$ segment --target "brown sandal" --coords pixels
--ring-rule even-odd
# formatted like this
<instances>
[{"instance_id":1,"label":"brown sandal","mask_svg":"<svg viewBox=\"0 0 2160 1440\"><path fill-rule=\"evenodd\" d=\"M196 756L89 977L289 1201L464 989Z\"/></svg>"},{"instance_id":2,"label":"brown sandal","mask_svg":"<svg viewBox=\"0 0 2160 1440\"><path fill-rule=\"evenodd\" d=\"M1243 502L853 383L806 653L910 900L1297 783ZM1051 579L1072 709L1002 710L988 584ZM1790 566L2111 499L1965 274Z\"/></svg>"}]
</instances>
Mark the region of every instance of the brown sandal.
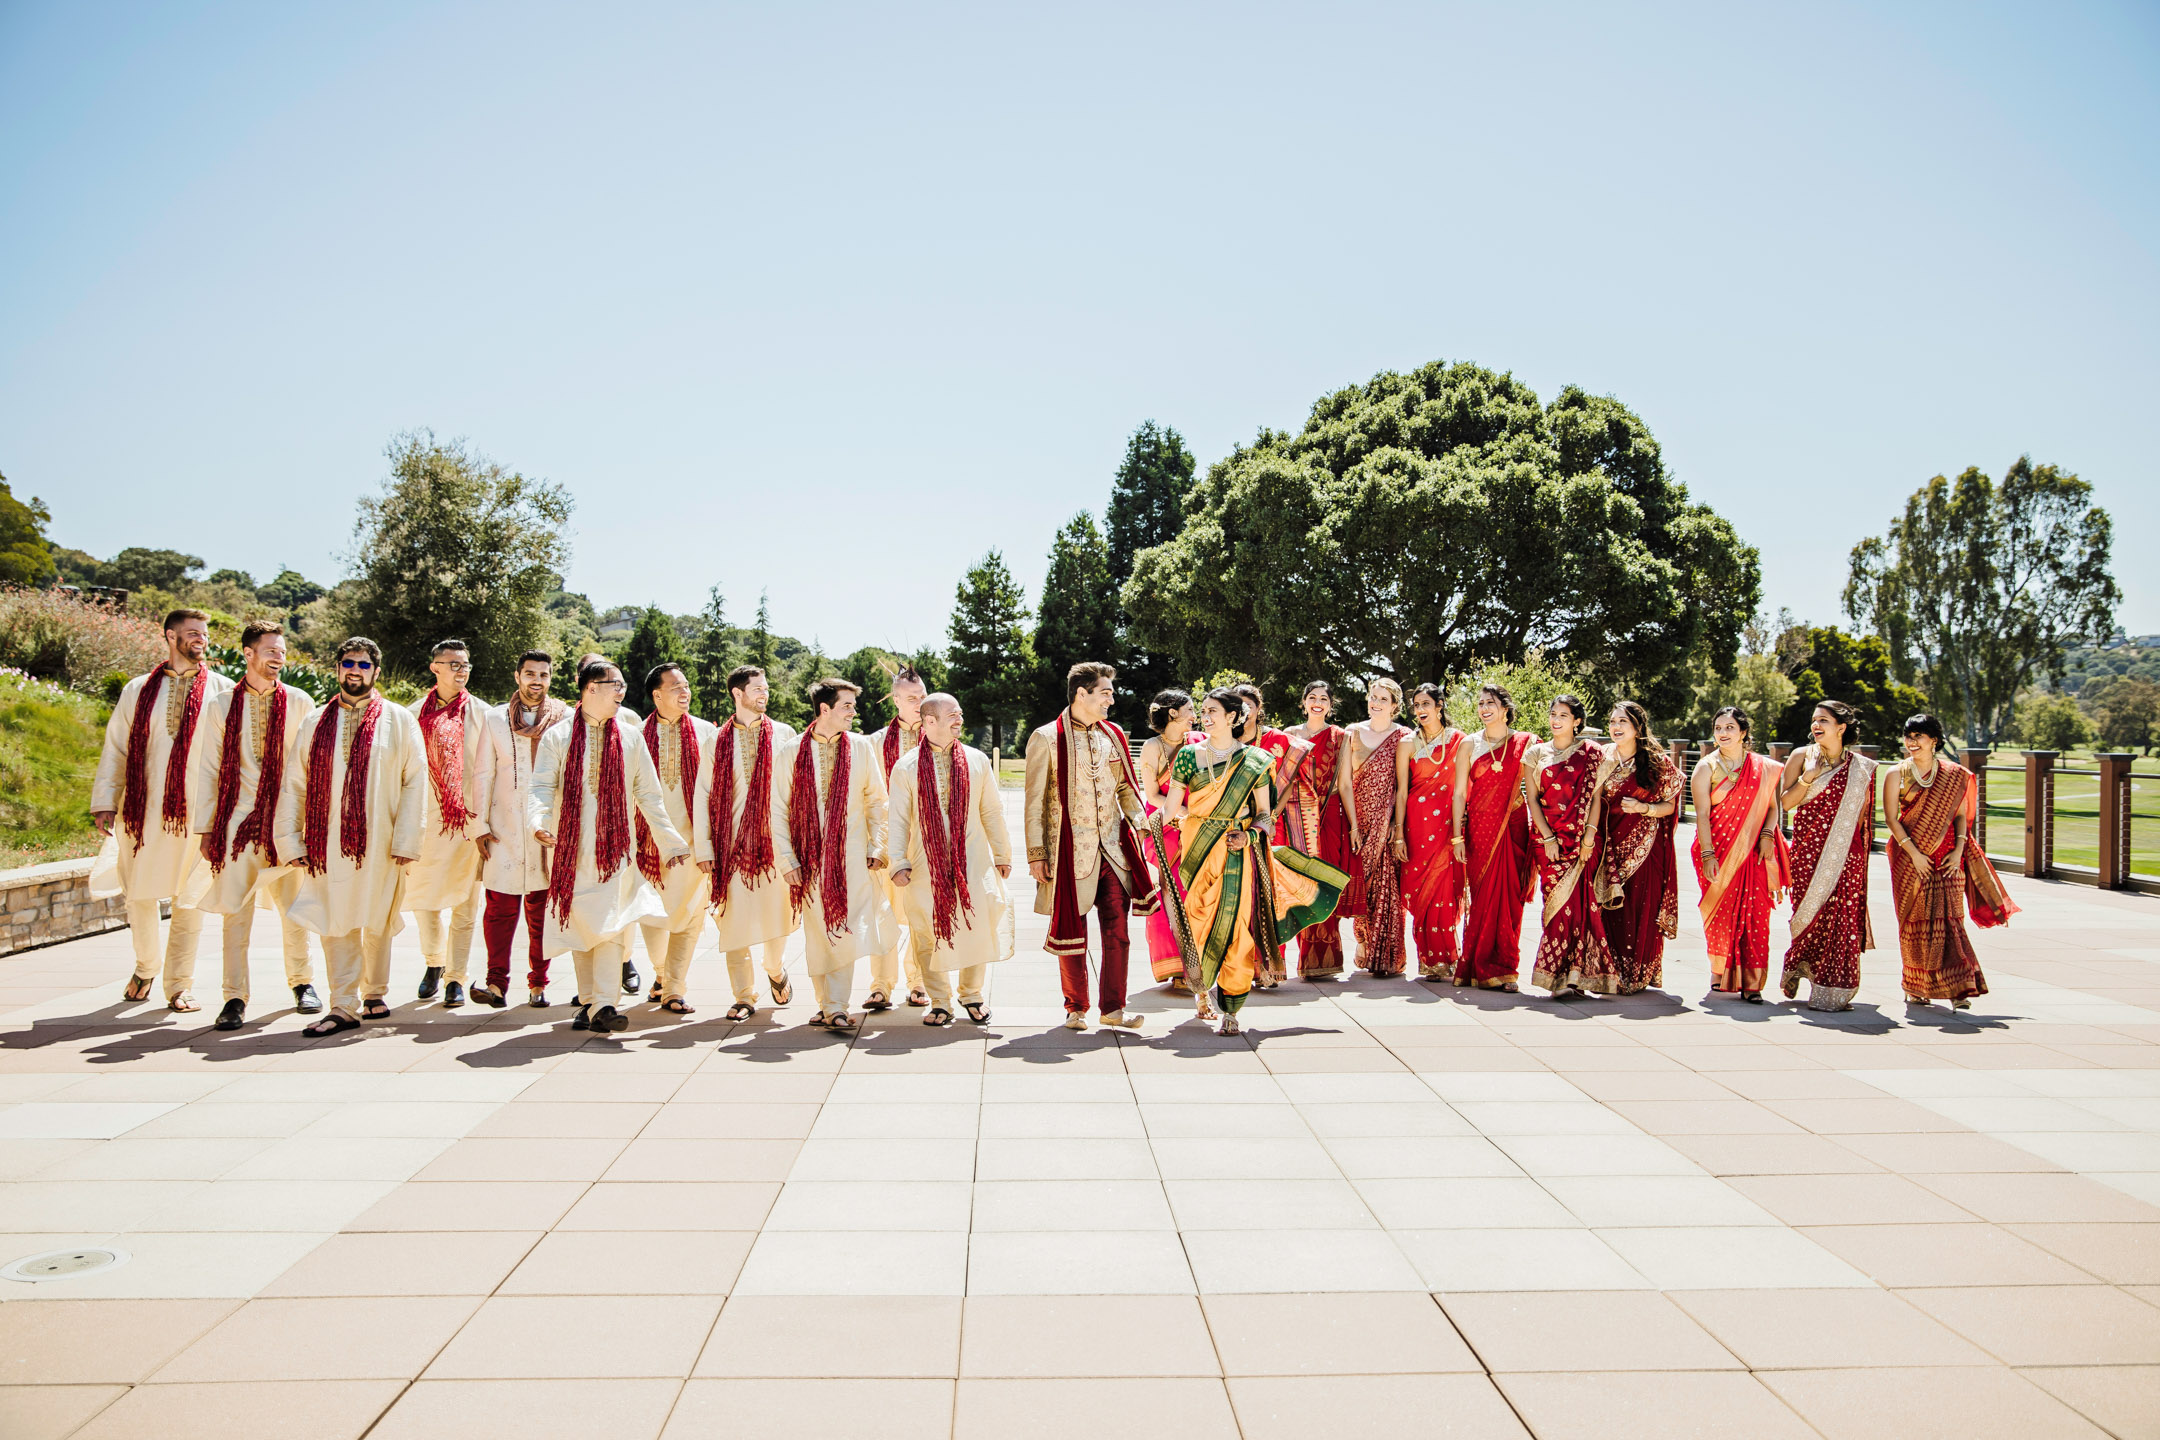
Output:
<instances>
[{"instance_id":1,"label":"brown sandal","mask_svg":"<svg viewBox=\"0 0 2160 1440\"><path fill-rule=\"evenodd\" d=\"M695 1013L695 1009L682 996L677 995L667 997L659 1007L670 1013L680 1015L687 1015Z\"/></svg>"},{"instance_id":2,"label":"brown sandal","mask_svg":"<svg viewBox=\"0 0 2160 1440\"><path fill-rule=\"evenodd\" d=\"M189 992L181 991L168 999L168 1010L177 1013L193 1013L201 1008Z\"/></svg>"},{"instance_id":3,"label":"brown sandal","mask_svg":"<svg viewBox=\"0 0 2160 1440\"><path fill-rule=\"evenodd\" d=\"M153 982L151 978L131 976L123 992L123 1001L138 1002L146 1000L150 997Z\"/></svg>"},{"instance_id":4,"label":"brown sandal","mask_svg":"<svg viewBox=\"0 0 2160 1440\"><path fill-rule=\"evenodd\" d=\"M948 1011L942 1008L931 1008L924 1017L922 1023L927 1026L942 1027L951 1025L954 1019L953 1015Z\"/></svg>"},{"instance_id":5,"label":"brown sandal","mask_svg":"<svg viewBox=\"0 0 2160 1440\"><path fill-rule=\"evenodd\" d=\"M750 1020L755 1015L755 1006L748 1002L736 1002L730 1006L724 1018L732 1022L740 1022Z\"/></svg>"},{"instance_id":6,"label":"brown sandal","mask_svg":"<svg viewBox=\"0 0 2160 1440\"><path fill-rule=\"evenodd\" d=\"M792 981L784 975L777 978L767 977L773 1000L776 1006L786 1006L792 999Z\"/></svg>"}]
</instances>

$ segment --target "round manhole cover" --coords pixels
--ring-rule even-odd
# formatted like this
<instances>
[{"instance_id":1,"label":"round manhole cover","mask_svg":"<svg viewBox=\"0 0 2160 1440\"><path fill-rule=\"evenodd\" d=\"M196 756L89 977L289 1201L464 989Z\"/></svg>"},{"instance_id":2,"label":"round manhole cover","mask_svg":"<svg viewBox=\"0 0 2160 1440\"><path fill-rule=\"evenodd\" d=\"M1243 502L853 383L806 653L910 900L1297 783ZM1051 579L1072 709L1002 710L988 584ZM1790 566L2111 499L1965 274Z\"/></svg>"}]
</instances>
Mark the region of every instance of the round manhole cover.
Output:
<instances>
[{"instance_id":1,"label":"round manhole cover","mask_svg":"<svg viewBox=\"0 0 2160 1440\"><path fill-rule=\"evenodd\" d=\"M22 1282L40 1282L74 1278L104 1270L126 1263L131 1258L128 1251L108 1247L84 1247L45 1252L21 1258L0 1268L0 1278Z\"/></svg>"}]
</instances>

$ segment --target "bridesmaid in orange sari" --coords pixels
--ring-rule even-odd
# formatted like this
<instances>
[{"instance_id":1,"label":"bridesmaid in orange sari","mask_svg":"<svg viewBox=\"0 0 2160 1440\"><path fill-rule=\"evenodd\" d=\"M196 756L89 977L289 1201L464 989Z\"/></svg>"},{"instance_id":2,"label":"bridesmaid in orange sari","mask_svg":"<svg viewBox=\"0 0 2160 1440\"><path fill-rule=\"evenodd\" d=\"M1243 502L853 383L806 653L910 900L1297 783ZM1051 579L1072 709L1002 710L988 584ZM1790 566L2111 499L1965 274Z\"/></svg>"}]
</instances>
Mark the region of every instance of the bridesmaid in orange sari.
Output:
<instances>
[{"instance_id":1,"label":"bridesmaid in orange sari","mask_svg":"<svg viewBox=\"0 0 2160 1440\"><path fill-rule=\"evenodd\" d=\"M1615 963L1618 995L1631 995L1663 983L1662 956L1665 943L1677 933L1678 889L1675 843L1676 815L1685 780L1668 752L1652 733L1647 713L1639 703L1626 699L1614 705L1608 720L1615 763L1604 785L1601 847L1596 875L1599 903L1604 910L1605 935Z\"/></svg>"},{"instance_id":2,"label":"bridesmaid in orange sari","mask_svg":"<svg viewBox=\"0 0 2160 1440\"><path fill-rule=\"evenodd\" d=\"M1538 864L1544 887L1542 931L1532 978L1558 996L1570 993L1614 994L1619 983L1590 878L1595 872L1599 842L1602 786L1613 769L1602 746L1580 736L1586 710L1578 697L1562 694L1550 705L1551 742L1530 746L1525 763L1533 798L1528 816L1539 837Z\"/></svg>"},{"instance_id":3,"label":"bridesmaid in orange sari","mask_svg":"<svg viewBox=\"0 0 2160 1440\"><path fill-rule=\"evenodd\" d=\"M1903 988L1909 1005L1949 998L1958 1009L1970 1008L1971 997L1987 993L1987 985L1963 923L1965 912L1983 929L2005 924L2019 908L2008 896L1981 845L1972 841L1977 805L1977 784L1970 770L1938 754L1945 734L1937 717L1923 713L1909 718L1903 732L1907 758L1894 767L1895 802L1886 786L1883 805L1891 836L1889 854L1903 965Z\"/></svg>"},{"instance_id":4,"label":"bridesmaid in orange sari","mask_svg":"<svg viewBox=\"0 0 2160 1440\"><path fill-rule=\"evenodd\" d=\"M1749 749L1750 719L1739 706L1727 706L1717 711L1712 728L1717 747L1695 767L1692 783L1697 818L1695 864L1702 895L1698 908L1704 924L1713 991L1739 994L1748 1003L1761 1003L1768 976L1769 927L1772 910L1788 886L1788 849L1777 819L1778 765Z\"/></svg>"},{"instance_id":5,"label":"bridesmaid in orange sari","mask_svg":"<svg viewBox=\"0 0 2160 1440\"><path fill-rule=\"evenodd\" d=\"M1348 739L1338 758L1338 789L1349 797L1350 886L1344 897L1353 919L1359 967L1378 977L1399 976L1405 967L1401 866L1405 853L1399 792L1402 780L1397 753L1409 731L1395 720L1403 708L1401 688L1390 678L1375 679L1368 688L1368 720L1347 730Z\"/></svg>"},{"instance_id":6,"label":"bridesmaid in orange sari","mask_svg":"<svg viewBox=\"0 0 2160 1440\"><path fill-rule=\"evenodd\" d=\"M1150 814L1165 807L1167 793L1172 782L1172 763L1178 750L1203 738L1194 728L1194 708L1190 696L1182 690L1168 689L1159 692L1150 703L1148 719L1153 736L1143 744L1137 766L1141 797ZM1190 994L1182 956L1167 908L1159 905L1145 920L1153 979L1168 983L1173 993ZM1144 831L1143 848L1158 867L1160 884L1174 884L1180 844L1180 829L1167 825L1159 832Z\"/></svg>"},{"instance_id":7,"label":"bridesmaid in orange sari","mask_svg":"<svg viewBox=\"0 0 2160 1440\"><path fill-rule=\"evenodd\" d=\"M1345 731L1328 720L1334 704L1328 683L1316 680L1306 685L1301 704L1307 720L1285 732L1313 747L1293 778L1278 818L1277 841L1347 873L1351 861L1344 796L1337 789L1338 759ZM1345 967L1340 915L1332 914L1325 920L1307 927L1298 934L1298 975L1305 980L1339 977Z\"/></svg>"},{"instance_id":8,"label":"bridesmaid in orange sari","mask_svg":"<svg viewBox=\"0 0 2160 1440\"><path fill-rule=\"evenodd\" d=\"M1465 874L1453 843L1458 758L1465 736L1447 724L1443 691L1429 681L1419 686L1411 701L1417 731L1412 745L1403 753L1406 859L1403 877L1404 902L1416 948L1420 979L1453 980L1460 961L1458 926L1467 892Z\"/></svg>"},{"instance_id":9,"label":"bridesmaid in orange sari","mask_svg":"<svg viewBox=\"0 0 2160 1440\"><path fill-rule=\"evenodd\" d=\"M1456 983L1515 993L1520 962L1520 940L1524 909L1532 892L1534 873L1522 780L1524 757L1534 736L1511 728L1517 710L1506 688L1489 684L1479 690L1476 705L1483 728L1458 750L1454 829L1458 858L1464 859L1471 900Z\"/></svg>"}]
</instances>

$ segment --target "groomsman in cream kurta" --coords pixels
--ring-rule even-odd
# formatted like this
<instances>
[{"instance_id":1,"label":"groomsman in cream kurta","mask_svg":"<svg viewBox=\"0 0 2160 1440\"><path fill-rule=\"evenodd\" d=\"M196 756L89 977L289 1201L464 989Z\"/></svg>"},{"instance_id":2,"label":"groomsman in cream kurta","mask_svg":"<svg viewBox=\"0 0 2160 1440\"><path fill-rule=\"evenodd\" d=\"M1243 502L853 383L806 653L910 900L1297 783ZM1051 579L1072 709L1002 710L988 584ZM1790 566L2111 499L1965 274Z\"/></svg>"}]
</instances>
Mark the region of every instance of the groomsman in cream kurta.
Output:
<instances>
[{"instance_id":1,"label":"groomsman in cream kurta","mask_svg":"<svg viewBox=\"0 0 2160 1440\"><path fill-rule=\"evenodd\" d=\"M750 952L758 946L775 1005L786 1005L793 996L784 961L787 940L798 920L776 860L770 813L778 751L796 732L766 715L770 687L761 668L743 665L728 677L734 716L719 729L710 777L704 789L704 814L697 838L698 860L713 862L712 890L719 947L726 957L733 999L726 1018L740 1022L755 1014L756 987Z\"/></svg>"},{"instance_id":2,"label":"groomsman in cream kurta","mask_svg":"<svg viewBox=\"0 0 2160 1440\"><path fill-rule=\"evenodd\" d=\"M199 909L223 917L223 1005L215 1024L221 1032L240 1028L250 999L249 948L257 907L274 908L280 924L285 977L299 1014L314 1014L323 1008L311 980L306 933L289 915L297 873L275 849L275 814L302 725L316 705L308 694L279 680L287 650L281 625L257 620L243 628L240 645L247 669L242 683L208 701L201 720L202 740L197 746L189 811L212 879Z\"/></svg>"},{"instance_id":3,"label":"groomsman in cream kurta","mask_svg":"<svg viewBox=\"0 0 2160 1440\"><path fill-rule=\"evenodd\" d=\"M809 694L816 718L802 737L785 745L777 758L772 820L778 864L803 915L806 963L818 1009L809 1024L842 1034L855 1030L856 1022L846 1013L856 965L861 956L884 953L896 928L882 885L888 829L886 788L872 737L852 733L859 687L839 677L820 679Z\"/></svg>"},{"instance_id":4,"label":"groomsman in cream kurta","mask_svg":"<svg viewBox=\"0 0 2160 1440\"><path fill-rule=\"evenodd\" d=\"M871 990L863 1007L871 1012L889 1009L901 975L904 960L907 983L907 1004L918 1007L928 1006L924 977L900 919L903 909L891 883L891 867L878 871L876 879L896 920L889 947L871 957ZM903 756L913 751L921 738L920 706L928 691L920 674L913 666L901 666L893 671L889 693L895 709L895 719L871 737L882 779L889 788L892 771Z\"/></svg>"},{"instance_id":5,"label":"groomsman in cream kurta","mask_svg":"<svg viewBox=\"0 0 2160 1440\"><path fill-rule=\"evenodd\" d=\"M302 1031L311 1038L357 1028L361 1019L388 1019L389 943L399 928L405 870L420 852L428 769L419 727L410 710L384 701L374 688L381 671L380 649L370 638L352 637L337 652L338 695L308 717L297 737L277 815L277 849L301 867L290 916L322 939L332 993L330 1013Z\"/></svg>"},{"instance_id":6,"label":"groomsman in cream kurta","mask_svg":"<svg viewBox=\"0 0 2160 1440\"><path fill-rule=\"evenodd\" d=\"M706 786L705 778L720 740L719 728L688 713L694 695L681 665L665 663L650 669L641 686L651 708L640 730L640 743L654 766L671 824L685 837L694 836ZM639 924L653 976L649 998L668 1012L680 1015L695 1013L687 998L687 978L708 908L710 885L704 870L692 865L666 867L649 827L640 816L635 827L637 868L659 898L663 913L642 919Z\"/></svg>"},{"instance_id":7,"label":"groomsman in cream kurta","mask_svg":"<svg viewBox=\"0 0 2160 1440\"><path fill-rule=\"evenodd\" d=\"M487 734L485 705L469 693L470 653L463 640L447 639L433 646L430 668L436 685L411 706L425 743L428 771L425 817L419 856L408 872L404 904L415 916L425 968L417 995L428 1000L441 988L445 1008L463 1006L473 936L482 902L480 877L485 841L492 839L491 798L496 756ZM446 937L443 912L450 912Z\"/></svg>"},{"instance_id":8,"label":"groomsman in cream kurta","mask_svg":"<svg viewBox=\"0 0 2160 1440\"><path fill-rule=\"evenodd\" d=\"M936 692L922 703L922 742L894 768L891 790L888 853L895 861L894 884L902 897L911 943L928 981L931 1006L922 1023L936 1027L952 1024L955 987L962 1007L978 1025L991 1018L983 999L988 965L1013 956L1015 925L1005 880L1012 864L1009 834L989 757L961 742L965 718L956 698Z\"/></svg>"},{"instance_id":9,"label":"groomsman in cream kurta","mask_svg":"<svg viewBox=\"0 0 2160 1440\"><path fill-rule=\"evenodd\" d=\"M124 996L129 1002L147 999L160 970L160 905L171 901L171 922L162 950L165 997L170 1010L189 1013L200 1008L189 992L203 917L197 907L210 879L188 816L188 795L203 709L232 683L207 668L208 618L201 610L179 609L164 617L165 661L125 685L110 718L93 783L90 809L98 829L111 836L118 822L118 871L136 959Z\"/></svg>"},{"instance_id":10,"label":"groomsman in cream kurta","mask_svg":"<svg viewBox=\"0 0 2160 1440\"><path fill-rule=\"evenodd\" d=\"M549 964L543 949L546 886L545 855L526 823L527 788L541 737L569 714L569 707L549 694L553 667L551 655L539 650L520 655L512 698L487 712L487 737L494 754L495 773L490 795L490 836L477 842L483 855L481 881L485 899L482 926L488 957L487 981L470 992L474 1001L497 1008L505 1007L511 983L512 949L521 915L527 931L527 984L531 1007L545 1009Z\"/></svg>"}]
</instances>

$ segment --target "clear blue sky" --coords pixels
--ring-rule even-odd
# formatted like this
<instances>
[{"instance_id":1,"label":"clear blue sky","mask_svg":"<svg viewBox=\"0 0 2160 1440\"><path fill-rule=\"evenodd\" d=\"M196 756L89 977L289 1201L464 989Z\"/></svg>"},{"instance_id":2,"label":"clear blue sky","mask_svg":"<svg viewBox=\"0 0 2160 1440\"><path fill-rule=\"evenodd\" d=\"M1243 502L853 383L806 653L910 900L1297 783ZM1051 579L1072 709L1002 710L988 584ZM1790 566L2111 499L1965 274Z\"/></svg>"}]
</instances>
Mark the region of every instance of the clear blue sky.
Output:
<instances>
[{"instance_id":1,"label":"clear blue sky","mask_svg":"<svg viewBox=\"0 0 2160 1440\"><path fill-rule=\"evenodd\" d=\"M570 488L579 500L571 583L596 599L692 609L718 580L740 622L769 587L776 626L835 648L940 642L959 572L995 544L1035 594L1053 529L1079 507L1100 508L1128 431L1148 417L1179 427L1206 464L1264 425L1297 428L1317 395L1380 371L1447 357L1513 371L1548 396L1567 382L1619 397L1648 421L1675 472L1763 550L1768 604L1833 619L1849 547L1930 475L2032 455L2084 474L2114 516L2125 625L2160 631L2154 417L2160 414L2160 10L2150 5L1013 6L67 5L0 4L0 471L52 505L56 538L104 556L129 543L175 547L266 576L285 563L330 580L391 435L421 425Z\"/></svg>"}]
</instances>

